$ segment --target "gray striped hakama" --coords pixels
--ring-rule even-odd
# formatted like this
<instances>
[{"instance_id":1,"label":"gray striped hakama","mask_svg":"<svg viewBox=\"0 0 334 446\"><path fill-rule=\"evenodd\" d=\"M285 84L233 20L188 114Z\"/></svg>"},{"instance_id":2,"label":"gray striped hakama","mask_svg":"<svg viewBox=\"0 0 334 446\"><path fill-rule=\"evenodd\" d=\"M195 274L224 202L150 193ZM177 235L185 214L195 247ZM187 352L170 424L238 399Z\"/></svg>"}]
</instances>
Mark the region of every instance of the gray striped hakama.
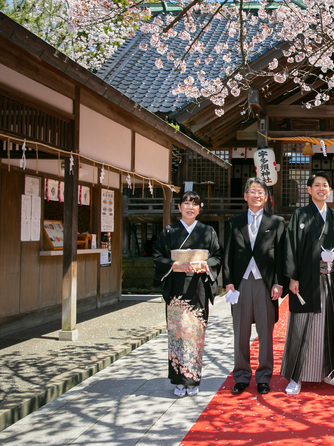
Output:
<instances>
[{"instance_id":1,"label":"gray striped hakama","mask_svg":"<svg viewBox=\"0 0 334 446\"><path fill-rule=\"evenodd\" d=\"M321 382L323 377L327 376L334 368L333 357L333 302L331 274L320 274L320 285L321 313L289 313L287 332L281 368L281 375L289 380L313 382ZM323 262L321 262L321 269L323 266Z\"/></svg>"}]
</instances>

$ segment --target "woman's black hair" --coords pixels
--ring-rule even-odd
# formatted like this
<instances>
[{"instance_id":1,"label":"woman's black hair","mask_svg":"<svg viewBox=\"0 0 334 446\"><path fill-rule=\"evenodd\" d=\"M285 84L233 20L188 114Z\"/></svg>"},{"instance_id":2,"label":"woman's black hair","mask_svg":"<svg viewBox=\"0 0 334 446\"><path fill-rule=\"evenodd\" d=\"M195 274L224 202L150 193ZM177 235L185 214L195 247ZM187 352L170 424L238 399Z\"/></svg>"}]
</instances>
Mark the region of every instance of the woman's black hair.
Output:
<instances>
[{"instance_id":1,"label":"woman's black hair","mask_svg":"<svg viewBox=\"0 0 334 446\"><path fill-rule=\"evenodd\" d=\"M320 177L326 179L328 183L328 184L331 188L331 181L329 176L326 171L321 170L316 172L310 176L307 182L307 186L312 187L313 184L316 177Z\"/></svg>"},{"instance_id":2,"label":"woman's black hair","mask_svg":"<svg viewBox=\"0 0 334 446\"><path fill-rule=\"evenodd\" d=\"M188 191L184 193L184 194L180 199L180 204L181 204L186 201L192 201L201 207L202 203L201 199L198 193L194 191Z\"/></svg>"}]
</instances>

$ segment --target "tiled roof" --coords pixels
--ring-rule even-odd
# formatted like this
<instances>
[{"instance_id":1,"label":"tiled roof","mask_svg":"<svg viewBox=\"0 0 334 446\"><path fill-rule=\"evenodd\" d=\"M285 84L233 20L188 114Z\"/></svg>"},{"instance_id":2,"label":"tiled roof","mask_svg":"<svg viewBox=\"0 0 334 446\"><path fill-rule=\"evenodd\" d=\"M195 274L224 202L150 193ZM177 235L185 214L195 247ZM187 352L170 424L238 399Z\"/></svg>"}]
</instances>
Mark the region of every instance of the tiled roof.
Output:
<instances>
[{"instance_id":1,"label":"tiled roof","mask_svg":"<svg viewBox=\"0 0 334 446\"><path fill-rule=\"evenodd\" d=\"M191 100L183 95L177 96L173 95L172 90L183 79L191 74L195 77L196 73L200 69L193 64L198 56L203 60L211 56L213 61L204 66L205 71L210 72L210 76L214 78L220 74L224 65L223 54L218 55L214 48L219 43L225 43L227 38L225 33L227 24L226 20L213 19L210 31L205 33L201 39L205 46L204 54L195 53L188 56L187 66L191 68L192 73L188 70L183 74L175 70L173 62L168 62L164 56L161 57L164 64L163 68L159 69L155 66L155 60L160 55L149 44L150 35L138 32L135 37L125 42L104 65L98 72L98 76L147 109L152 112L167 115L180 109L187 105ZM178 38L167 40L168 51L174 51L175 57L181 57L185 42ZM268 38L264 43L258 46L254 60L276 45L276 42ZM196 21L197 25L203 24L209 17L204 14L197 14ZM229 42L230 48L236 47L238 35ZM148 50L144 51L139 48L139 43L148 43ZM235 49L234 65L240 62L240 57ZM177 24L178 31L181 25Z\"/></svg>"}]
</instances>

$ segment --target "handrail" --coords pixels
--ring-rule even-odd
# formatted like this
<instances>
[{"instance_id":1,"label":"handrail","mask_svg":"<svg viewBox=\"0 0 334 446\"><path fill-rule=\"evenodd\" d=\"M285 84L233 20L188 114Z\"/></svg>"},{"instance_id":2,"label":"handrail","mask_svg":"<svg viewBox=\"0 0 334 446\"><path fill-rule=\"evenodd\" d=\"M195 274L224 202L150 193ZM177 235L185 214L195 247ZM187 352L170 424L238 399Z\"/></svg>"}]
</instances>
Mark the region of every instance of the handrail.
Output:
<instances>
[{"instance_id":1,"label":"handrail","mask_svg":"<svg viewBox=\"0 0 334 446\"><path fill-rule=\"evenodd\" d=\"M163 214L163 198L139 198L123 196L123 214L126 215L153 214ZM223 198L212 197L208 198L203 198L204 206L201 213L208 214L225 214L238 213L247 209L247 204L243 198L231 198L225 197ZM178 199L173 199L171 203L171 210L172 214L179 213L178 206Z\"/></svg>"}]
</instances>

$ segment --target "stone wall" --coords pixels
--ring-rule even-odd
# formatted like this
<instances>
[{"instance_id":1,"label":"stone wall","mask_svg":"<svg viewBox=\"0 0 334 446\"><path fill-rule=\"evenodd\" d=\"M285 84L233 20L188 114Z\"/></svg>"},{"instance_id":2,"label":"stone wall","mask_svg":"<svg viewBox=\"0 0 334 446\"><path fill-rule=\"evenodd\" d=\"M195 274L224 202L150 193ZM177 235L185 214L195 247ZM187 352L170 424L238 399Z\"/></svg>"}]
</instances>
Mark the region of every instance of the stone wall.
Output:
<instances>
[{"instance_id":1,"label":"stone wall","mask_svg":"<svg viewBox=\"0 0 334 446\"><path fill-rule=\"evenodd\" d=\"M154 278L155 269L152 257L137 257L133 258L123 258L122 265L122 294L131 293L160 293L161 291L160 285Z\"/></svg>"},{"instance_id":2,"label":"stone wall","mask_svg":"<svg viewBox=\"0 0 334 446\"><path fill-rule=\"evenodd\" d=\"M137 257L135 258L123 258L122 267L122 294L130 293L147 294L153 293L151 294L161 293L161 287L159 282L154 279L155 268L152 257ZM217 294L221 294L223 292L222 283L222 276L220 272L218 279L218 287Z\"/></svg>"}]
</instances>

